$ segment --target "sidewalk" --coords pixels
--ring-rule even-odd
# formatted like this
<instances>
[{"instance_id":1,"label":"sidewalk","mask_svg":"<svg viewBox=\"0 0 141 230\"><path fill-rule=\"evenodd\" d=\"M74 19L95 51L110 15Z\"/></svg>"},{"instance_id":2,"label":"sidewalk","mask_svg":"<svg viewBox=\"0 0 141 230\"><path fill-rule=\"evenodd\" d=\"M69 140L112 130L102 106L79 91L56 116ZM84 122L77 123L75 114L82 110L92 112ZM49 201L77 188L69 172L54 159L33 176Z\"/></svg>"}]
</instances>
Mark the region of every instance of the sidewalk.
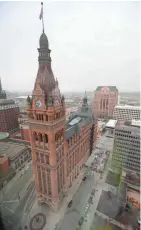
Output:
<instances>
[{"instance_id":1,"label":"sidewalk","mask_svg":"<svg viewBox=\"0 0 141 230\"><path fill-rule=\"evenodd\" d=\"M13 187L14 183L18 181L21 177L22 170L20 171L19 172L19 168L16 172L16 175L6 184L5 185L0 191L0 201L3 201L3 197L8 194L11 188ZM24 171L27 166L31 167L31 162L27 163L26 161L26 165L23 169Z\"/></svg>"},{"instance_id":2,"label":"sidewalk","mask_svg":"<svg viewBox=\"0 0 141 230\"><path fill-rule=\"evenodd\" d=\"M36 199L31 209L30 213L26 213L24 214L22 222L24 226L25 224L28 226L29 226L30 219L36 214L40 212L44 213L46 216L46 222L47 222L44 228L46 230L55 230L56 227L63 218L67 208L68 204L75 194L81 183L84 176L84 174L87 169L85 168L83 168L80 173L78 177L79 178L76 178L69 190L68 193L69 194L65 197L64 198L62 204L58 213L54 213L49 206L45 205L44 206L39 204L37 200Z\"/></svg>"},{"instance_id":3,"label":"sidewalk","mask_svg":"<svg viewBox=\"0 0 141 230\"><path fill-rule=\"evenodd\" d=\"M86 222L83 222L82 230L90 229L92 225L93 219L94 216L99 202L102 191L106 187L105 182L106 178L108 174L108 166L110 162L111 158L111 156L109 156L109 158L107 162L107 166L106 168L102 179L100 179L100 175L99 173L95 173L96 178L97 178L96 180L95 189L99 189L98 190L95 194L94 198L93 199L93 204L91 204L90 209L85 218L86 220Z\"/></svg>"},{"instance_id":4,"label":"sidewalk","mask_svg":"<svg viewBox=\"0 0 141 230\"><path fill-rule=\"evenodd\" d=\"M0 190L0 201L3 201L3 197L8 194L10 190L14 183L15 182L18 180L19 180L21 173L18 172L4 187Z\"/></svg>"}]
</instances>

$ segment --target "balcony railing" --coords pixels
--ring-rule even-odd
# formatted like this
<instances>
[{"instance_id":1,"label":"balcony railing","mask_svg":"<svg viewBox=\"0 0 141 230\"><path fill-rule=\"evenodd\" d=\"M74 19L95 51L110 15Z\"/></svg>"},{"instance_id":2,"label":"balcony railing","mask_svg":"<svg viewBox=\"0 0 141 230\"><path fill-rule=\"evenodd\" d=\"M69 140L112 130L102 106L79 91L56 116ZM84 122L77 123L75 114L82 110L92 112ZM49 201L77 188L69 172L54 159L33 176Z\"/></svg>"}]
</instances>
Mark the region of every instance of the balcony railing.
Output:
<instances>
[{"instance_id":1,"label":"balcony railing","mask_svg":"<svg viewBox=\"0 0 141 230\"><path fill-rule=\"evenodd\" d=\"M45 125L50 126L55 125L59 123L64 121L65 123L65 117L63 117L61 118L56 120L48 121L44 121L32 119L29 119L28 122L29 126L31 124L36 124L34 123L41 125Z\"/></svg>"}]
</instances>

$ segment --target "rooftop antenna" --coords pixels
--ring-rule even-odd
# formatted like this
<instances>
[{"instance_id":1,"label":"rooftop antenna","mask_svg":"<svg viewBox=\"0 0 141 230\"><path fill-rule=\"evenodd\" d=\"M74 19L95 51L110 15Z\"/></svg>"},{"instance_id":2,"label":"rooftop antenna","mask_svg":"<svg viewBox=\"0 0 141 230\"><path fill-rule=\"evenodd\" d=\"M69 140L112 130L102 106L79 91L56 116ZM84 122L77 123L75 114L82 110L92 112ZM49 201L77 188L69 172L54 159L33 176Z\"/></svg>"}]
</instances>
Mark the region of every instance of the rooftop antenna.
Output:
<instances>
[{"instance_id":1,"label":"rooftop antenna","mask_svg":"<svg viewBox=\"0 0 141 230\"><path fill-rule=\"evenodd\" d=\"M43 2L41 2L41 11L39 17L40 20L42 20L43 34L44 32L44 25L43 12Z\"/></svg>"}]
</instances>

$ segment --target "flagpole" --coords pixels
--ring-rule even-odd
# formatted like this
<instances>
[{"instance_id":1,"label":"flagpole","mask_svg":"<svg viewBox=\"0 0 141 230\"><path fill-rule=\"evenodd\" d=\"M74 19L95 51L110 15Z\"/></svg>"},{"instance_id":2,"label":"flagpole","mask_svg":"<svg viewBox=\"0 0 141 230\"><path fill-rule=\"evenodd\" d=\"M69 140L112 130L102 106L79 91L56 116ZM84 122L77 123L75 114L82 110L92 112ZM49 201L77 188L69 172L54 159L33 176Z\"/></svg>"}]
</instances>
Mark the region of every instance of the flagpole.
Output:
<instances>
[{"instance_id":1,"label":"flagpole","mask_svg":"<svg viewBox=\"0 0 141 230\"><path fill-rule=\"evenodd\" d=\"M41 2L42 8L42 20L43 32L44 34L44 24L43 13L44 15L43 8L43 2Z\"/></svg>"}]
</instances>

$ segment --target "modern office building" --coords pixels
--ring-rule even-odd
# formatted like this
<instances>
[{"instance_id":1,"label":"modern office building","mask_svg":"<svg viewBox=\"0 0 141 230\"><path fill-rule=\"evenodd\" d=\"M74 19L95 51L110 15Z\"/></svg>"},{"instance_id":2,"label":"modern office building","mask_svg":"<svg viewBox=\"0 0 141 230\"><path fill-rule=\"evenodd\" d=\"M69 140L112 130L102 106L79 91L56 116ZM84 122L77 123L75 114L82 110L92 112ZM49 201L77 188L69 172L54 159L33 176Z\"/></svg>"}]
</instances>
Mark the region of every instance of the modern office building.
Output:
<instances>
[{"instance_id":1,"label":"modern office building","mask_svg":"<svg viewBox=\"0 0 141 230\"><path fill-rule=\"evenodd\" d=\"M114 137L113 151L112 162L112 168L117 170L123 168L139 173L140 171L140 121L137 121L133 120L131 121L119 121L116 123Z\"/></svg>"},{"instance_id":2,"label":"modern office building","mask_svg":"<svg viewBox=\"0 0 141 230\"><path fill-rule=\"evenodd\" d=\"M43 31L39 41L40 48L38 49L39 55L38 59L39 63L39 67L32 95L32 100L29 96L27 99L27 104L28 108L27 111L29 118L28 122L29 126L29 130L32 153L33 170L35 179L36 191L38 199L41 202L47 203L53 210L58 210L60 203L75 179L80 173L84 164L92 152L95 143L97 132L96 133L97 126L91 110L88 105L86 96L85 96L81 107L72 119L66 123L65 108L65 101L64 96L60 93L58 80L54 78L51 66L51 60L48 40L46 35Z\"/></svg>"},{"instance_id":3,"label":"modern office building","mask_svg":"<svg viewBox=\"0 0 141 230\"><path fill-rule=\"evenodd\" d=\"M133 119L138 120L140 119L141 107L139 106L123 105L119 105L115 106L113 114L113 119L120 120L131 120Z\"/></svg>"},{"instance_id":4,"label":"modern office building","mask_svg":"<svg viewBox=\"0 0 141 230\"><path fill-rule=\"evenodd\" d=\"M12 132L17 129L18 129L19 125L18 121L19 109L19 108L12 99L0 99L0 132L8 132L8 133Z\"/></svg>"},{"instance_id":5,"label":"modern office building","mask_svg":"<svg viewBox=\"0 0 141 230\"><path fill-rule=\"evenodd\" d=\"M118 88L117 90L116 86L98 86L95 92L94 97L92 104L92 108L93 112L94 113L96 118L112 118L113 116L114 107L117 105L118 101Z\"/></svg>"}]
</instances>

